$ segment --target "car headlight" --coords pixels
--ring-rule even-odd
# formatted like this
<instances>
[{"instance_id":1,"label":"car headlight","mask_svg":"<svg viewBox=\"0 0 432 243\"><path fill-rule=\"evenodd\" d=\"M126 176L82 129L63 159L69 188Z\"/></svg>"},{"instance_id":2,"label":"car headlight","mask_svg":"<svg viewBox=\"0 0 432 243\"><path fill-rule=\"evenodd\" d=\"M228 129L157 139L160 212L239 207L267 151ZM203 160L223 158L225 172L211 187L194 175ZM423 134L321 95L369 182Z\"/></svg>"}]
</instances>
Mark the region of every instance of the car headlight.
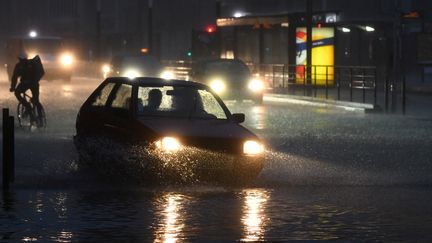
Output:
<instances>
[{"instance_id":1,"label":"car headlight","mask_svg":"<svg viewBox=\"0 0 432 243\"><path fill-rule=\"evenodd\" d=\"M173 79L174 79L174 73L170 71L165 71L161 73L160 78L168 80Z\"/></svg>"},{"instance_id":2,"label":"car headlight","mask_svg":"<svg viewBox=\"0 0 432 243\"><path fill-rule=\"evenodd\" d=\"M60 62L63 66L68 67L72 65L74 61L74 59L72 55L70 54L62 54L60 58Z\"/></svg>"},{"instance_id":3,"label":"car headlight","mask_svg":"<svg viewBox=\"0 0 432 243\"><path fill-rule=\"evenodd\" d=\"M31 59L35 57L37 54L38 56L37 52L31 51L27 53L29 54L27 55L29 59Z\"/></svg>"},{"instance_id":4,"label":"car headlight","mask_svg":"<svg viewBox=\"0 0 432 243\"><path fill-rule=\"evenodd\" d=\"M181 149L181 144L178 139L177 139L173 137L163 137L163 138L155 142L157 147L158 148L166 152L175 152Z\"/></svg>"},{"instance_id":5,"label":"car headlight","mask_svg":"<svg viewBox=\"0 0 432 243\"><path fill-rule=\"evenodd\" d=\"M256 141L251 140L247 140L243 145L243 152L245 155L249 155L252 156L262 154L264 151L264 145Z\"/></svg>"},{"instance_id":6,"label":"car headlight","mask_svg":"<svg viewBox=\"0 0 432 243\"><path fill-rule=\"evenodd\" d=\"M102 67L102 72L105 74L109 73L111 70L111 69L110 65L106 64L105 63Z\"/></svg>"},{"instance_id":7,"label":"car headlight","mask_svg":"<svg viewBox=\"0 0 432 243\"><path fill-rule=\"evenodd\" d=\"M264 89L264 85L262 81L260 79L254 78L249 81L248 88L254 92L259 92L263 90Z\"/></svg>"},{"instance_id":8,"label":"car headlight","mask_svg":"<svg viewBox=\"0 0 432 243\"><path fill-rule=\"evenodd\" d=\"M102 67L102 72L105 79L111 71L111 69L110 65L106 64L105 63Z\"/></svg>"},{"instance_id":9,"label":"car headlight","mask_svg":"<svg viewBox=\"0 0 432 243\"><path fill-rule=\"evenodd\" d=\"M141 76L141 75L137 70L133 69L128 69L130 70L127 70L124 72L124 76L129 78L130 79L131 79Z\"/></svg>"},{"instance_id":10,"label":"car headlight","mask_svg":"<svg viewBox=\"0 0 432 243\"><path fill-rule=\"evenodd\" d=\"M215 79L211 81L210 84L211 89L218 94L220 94L225 91L225 87L226 88L224 81L223 83L223 80L219 79Z\"/></svg>"}]
</instances>

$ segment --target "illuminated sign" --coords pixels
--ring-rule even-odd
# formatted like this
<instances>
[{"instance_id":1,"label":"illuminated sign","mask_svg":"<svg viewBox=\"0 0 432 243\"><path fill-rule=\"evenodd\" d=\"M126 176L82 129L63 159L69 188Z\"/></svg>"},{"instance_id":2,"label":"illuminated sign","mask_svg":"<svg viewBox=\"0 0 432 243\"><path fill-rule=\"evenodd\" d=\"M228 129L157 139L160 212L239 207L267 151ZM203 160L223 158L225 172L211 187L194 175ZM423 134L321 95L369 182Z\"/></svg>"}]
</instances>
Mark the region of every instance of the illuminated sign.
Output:
<instances>
[{"instance_id":1,"label":"illuminated sign","mask_svg":"<svg viewBox=\"0 0 432 243\"><path fill-rule=\"evenodd\" d=\"M324 27L319 28L312 28L312 84L323 85L333 85L334 75L334 28ZM306 28L297 28L296 33L296 45L297 49L296 62L297 67L296 70L296 83L302 84L305 79L305 65L307 65L307 35Z\"/></svg>"}]
</instances>

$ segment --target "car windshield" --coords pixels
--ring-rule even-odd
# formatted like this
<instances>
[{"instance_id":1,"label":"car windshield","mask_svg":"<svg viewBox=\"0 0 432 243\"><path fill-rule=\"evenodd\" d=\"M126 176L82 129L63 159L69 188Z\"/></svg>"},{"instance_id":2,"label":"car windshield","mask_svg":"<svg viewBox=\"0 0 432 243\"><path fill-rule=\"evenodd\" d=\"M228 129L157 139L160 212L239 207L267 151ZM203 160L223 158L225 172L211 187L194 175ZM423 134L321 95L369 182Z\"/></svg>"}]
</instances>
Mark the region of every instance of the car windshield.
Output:
<instances>
[{"instance_id":1,"label":"car windshield","mask_svg":"<svg viewBox=\"0 0 432 243\"><path fill-rule=\"evenodd\" d=\"M152 117L156 116L163 117L171 117L195 119L227 119L227 115L225 111L214 95L207 90L189 86L168 86L156 87L140 86L138 90L138 115L144 117Z\"/></svg>"},{"instance_id":2,"label":"car windshield","mask_svg":"<svg viewBox=\"0 0 432 243\"><path fill-rule=\"evenodd\" d=\"M208 74L217 74L230 75L234 74L239 75L246 75L250 72L247 66L241 62L233 61L217 61L215 62L211 62L207 63L205 69Z\"/></svg>"}]
</instances>

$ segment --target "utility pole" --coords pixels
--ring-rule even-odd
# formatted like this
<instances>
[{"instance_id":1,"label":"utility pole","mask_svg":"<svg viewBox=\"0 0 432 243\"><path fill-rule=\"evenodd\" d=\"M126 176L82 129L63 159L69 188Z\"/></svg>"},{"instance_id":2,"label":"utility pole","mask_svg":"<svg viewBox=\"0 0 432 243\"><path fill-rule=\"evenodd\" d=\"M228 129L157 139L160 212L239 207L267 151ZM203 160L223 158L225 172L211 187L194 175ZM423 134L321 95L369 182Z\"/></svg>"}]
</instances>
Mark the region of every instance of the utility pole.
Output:
<instances>
[{"instance_id":1,"label":"utility pole","mask_svg":"<svg viewBox=\"0 0 432 243\"><path fill-rule=\"evenodd\" d=\"M99 60L101 56L101 46L100 48L101 42L101 0L97 0L96 5L96 39L95 54L95 58Z\"/></svg>"},{"instance_id":2,"label":"utility pole","mask_svg":"<svg viewBox=\"0 0 432 243\"><path fill-rule=\"evenodd\" d=\"M395 0L395 6L393 26L393 68L392 72L393 76L390 83L391 99L391 111L395 113L397 106L397 87L400 82L402 73L401 70L401 29L400 4L399 0Z\"/></svg>"},{"instance_id":3,"label":"utility pole","mask_svg":"<svg viewBox=\"0 0 432 243\"><path fill-rule=\"evenodd\" d=\"M150 54L154 54L153 45L153 22L152 24L153 16L152 18L153 12L153 0L148 0L148 22L147 20L148 26L148 34L147 38L148 38L147 42L148 48L148 53Z\"/></svg>"},{"instance_id":4,"label":"utility pole","mask_svg":"<svg viewBox=\"0 0 432 243\"><path fill-rule=\"evenodd\" d=\"M306 5L306 30L307 34L306 39L307 59L306 63L307 63L305 76L306 74L306 81L307 85L312 83L311 77L312 79L312 26L313 6L313 0L307 0ZM308 91L309 93L309 88Z\"/></svg>"}]
</instances>

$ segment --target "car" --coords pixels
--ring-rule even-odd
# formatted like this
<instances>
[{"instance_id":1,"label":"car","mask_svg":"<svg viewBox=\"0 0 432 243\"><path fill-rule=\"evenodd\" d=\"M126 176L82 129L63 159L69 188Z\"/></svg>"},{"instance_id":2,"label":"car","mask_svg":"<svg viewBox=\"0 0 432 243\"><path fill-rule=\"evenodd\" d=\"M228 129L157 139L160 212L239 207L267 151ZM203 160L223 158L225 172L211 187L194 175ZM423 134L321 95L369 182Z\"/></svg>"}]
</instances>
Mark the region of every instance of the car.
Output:
<instances>
[{"instance_id":1,"label":"car","mask_svg":"<svg viewBox=\"0 0 432 243\"><path fill-rule=\"evenodd\" d=\"M240 60L236 59L213 59L207 60L199 61L192 66L191 79L192 80L209 85L222 99L234 99L238 100L249 99L260 105L263 100L264 82L258 78L251 75L250 71L246 64Z\"/></svg>"},{"instance_id":2,"label":"car","mask_svg":"<svg viewBox=\"0 0 432 243\"><path fill-rule=\"evenodd\" d=\"M166 79L173 79L174 77L173 73L167 70L165 70L158 60L154 56L143 54L134 54L130 55L126 54L120 55L115 55L109 64L105 64L102 66L102 70L104 78L110 76L125 77L132 78L144 76L149 77L160 77Z\"/></svg>"},{"instance_id":3,"label":"car","mask_svg":"<svg viewBox=\"0 0 432 243\"><path fill-rule=\"evenodd\" d=\"M137 176L144 180L188 180L247 183L255 179L263 168L264 162L264 145L260 138L240 124L245 120L245 115L241 113L232 114L220 98L206 85L190 81L143 77L131 79L124 77L110 77L101 83L80 108L76 122L76 135L74 139L81 164L93 166L103 163L101 167L116 165L118 171L128 168L135 172L140 171ZM116 154L116 150L125 152L120 155Z\"/></svg>"},{"instance_id":4,"label":"car","mask_svg":"<svg viewBox=\"0 0 432 243\"><path fill-rule=\"evenodd\" d=\"M20 52L24 51L30 59L36 56L40 56L45 72L44 79L50 81L58 79L61 79L68 82L71 81L72 74L76 67L77 60L74 54L65 46L61 37L51 36L40 36L36 37L21 36L17 37L11 37L7 39L6 48L7 63L4 65L7 69L8 74L10 79L12 75L13 69L18 60L17 58Z\"/></svg>"}]
</instances>

